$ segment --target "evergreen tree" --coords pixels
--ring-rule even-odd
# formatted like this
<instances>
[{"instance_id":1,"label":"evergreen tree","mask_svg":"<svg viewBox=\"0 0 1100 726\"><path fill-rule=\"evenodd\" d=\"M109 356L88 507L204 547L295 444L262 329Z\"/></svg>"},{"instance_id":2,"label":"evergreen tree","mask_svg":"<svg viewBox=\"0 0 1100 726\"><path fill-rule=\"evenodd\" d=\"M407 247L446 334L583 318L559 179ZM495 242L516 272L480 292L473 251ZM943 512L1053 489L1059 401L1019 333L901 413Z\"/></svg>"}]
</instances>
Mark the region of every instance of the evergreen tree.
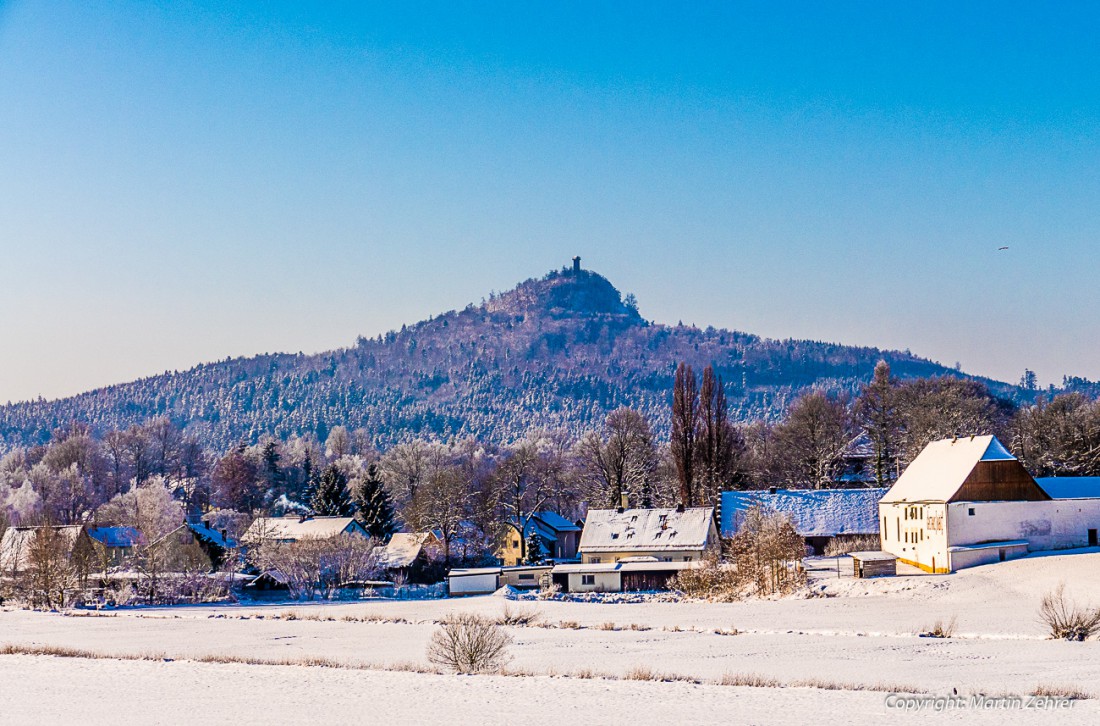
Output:
<instances>
[{"instance_id":1,"label":"evergreen tree","mask_svg":"<svg viewBox=\"0 0 1100 726\"><path fill-rule=\"evenodd\" d=\"M367 474L355 496L355 505L358 511L358 517L370 536L387 542L397 529L393 505L380 477L377 465L372 463L368 466Z\"/></svg>"},{"instance_id":2,"label":"evergreen tree","mask_svg":"<svg viewBox=\"0 0 1100 726\"><path fill-rule=\"evenodd\" d=\"M526 555L524 559L524 564L531 565L536 565L542 563L546 556L545 550L542 540L536 532L532 532L527 539Z\"/></svg>"},{"instance_id":3,"label":"evergreen tree","mask_svg":"<svg viewBox=\"0 0 1100 726\"><path fill-rule=\"evenodd\" d=\"M327 467L322 474L312 495L310 505L315 515L324 516L348 516L352 514L354 509L347 487L348 481L346 475L334 464Z\"/></svg>"}]
</instances>

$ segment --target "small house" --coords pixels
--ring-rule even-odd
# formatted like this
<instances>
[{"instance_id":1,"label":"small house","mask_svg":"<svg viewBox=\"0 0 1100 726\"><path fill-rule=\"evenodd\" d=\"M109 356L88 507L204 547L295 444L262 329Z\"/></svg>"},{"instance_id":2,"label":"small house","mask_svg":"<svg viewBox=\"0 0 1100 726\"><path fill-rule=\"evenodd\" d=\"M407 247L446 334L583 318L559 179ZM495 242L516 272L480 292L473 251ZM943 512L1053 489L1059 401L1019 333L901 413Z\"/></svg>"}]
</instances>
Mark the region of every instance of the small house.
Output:
<instances>
[{"instance_id":1,"label":"small house","mask_svg":"<svg viewBox=\"0 0 1100 726\"><path fill-rule=\"evenodd\" d=\"M553 568L551 565L520 565L501 568L500 585L503 586L507 585L519 589L540 589L545 581L548 585L550 579L550 574Z\"/></svg>"},{"instance_id":2,"label":"small house","mask_svg":"<svg viewBox=\"0 0 1100 726\"><path fill-rule=\"evenodd\" d=\"M120 567L129 566L133 561L138 548L145 544L145 539L141 532L134 527L120 526L111 526L107 527L89 527L86 532L94 543L98 561L104 570L113 567Z\"/></svg>"},{"instance_id":3,"label":"small house","mask_svg":"<svg viewBox=\"0 0 1100 726\"><path fill-rule=\"evenodd\" d=\"M28 569L39 548L47 548L62 553L81 573L87 573L95 567L97 559L95 545L82 525L65 525L61 526L9 526L0 540L0 576L16 574Z\"/></svg>"},{"instance_id":4,"label":"small house","mask_svg":"<svg viewBox=\"0 0 1100 726\"><path fill-rule=\"evenodd\" d=\"M615 563L626 558L646 557L661 562L691 562L701 560L705 554L719 547L718 531L714 519L714 509L709 507L684 508L589 510L581 535L578 550L583 564Z\"/></svg>"},{"instance_id":5,"label":"small house","mask_svg":"<svg viewBox=\"0 0 1100 726\"><path fill-rule=\"evenodd\" d=\"M433 562L439 560L441 543L433 532L411 533L394 533L389 542L383 547L379 548L378 564L388 577L409 582L438 581L440 573L432 577L430 572Z\"/></svg>"},{"instance_id":6,"label":"small house","mask_svg":"<svg viewBox=\"0 0 1100 726\"><path fill-rule=\"evenodd\" d=\"M500 546L495 554L505 566L521 565L532 537L538 537L544 559L559 561L576 559L581 529L575 523L554 512L534 512L528 520L522 532L517 522L508 523Z\"/></svg>"},{"instance_id":7,"label":"small house","mask_svg":"<svg viewBox=\"0 0 1100 726\"><path fill-rule=\"evenodd\" d=\"M352 517L320 516L302 516L293 515L280 517L257 517L241 538L241 544L245 546L254 546L264 542L290 543L305 539L325 539L343 534L370 538L363 525Z\"/></svg>"}]
</instances>

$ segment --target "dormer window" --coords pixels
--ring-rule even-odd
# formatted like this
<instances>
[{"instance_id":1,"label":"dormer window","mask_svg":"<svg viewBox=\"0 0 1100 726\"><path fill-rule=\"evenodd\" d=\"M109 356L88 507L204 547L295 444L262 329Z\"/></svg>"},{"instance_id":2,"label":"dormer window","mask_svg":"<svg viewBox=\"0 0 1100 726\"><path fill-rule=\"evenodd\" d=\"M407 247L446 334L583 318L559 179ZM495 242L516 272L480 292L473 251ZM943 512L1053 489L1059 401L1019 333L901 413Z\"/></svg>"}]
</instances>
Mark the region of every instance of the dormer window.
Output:
<instances>
[{"instance_id":1,"label":"dormer window","mask_svg":"<svg viewBox=\"0 0 1100 726\"><path fill-rule=\"evenodd\" d=\"M663 514L659 515L659 521L664 522L667 518L667 514Z\"/></svg>"},{"instance_id":2,"label":"dormer window","mask_svg":"<svg viewBox=\"0 0 1100 726\"><path fill-rule=\"evenodd\" d=\"M638 518L638 516L637 515L633 515L631 519L631 522L636 522Z\"/></svg>"},{"instance_id":3,"label":"dormer window","mask_svg":"<svg viewBox=\"0 0 1100 726\"><path fill-rule=\"evenodd\" d=\"M619 537L619 533L612 533L611 535L611 539L614 540L618 539Z\"/></svg>"}]
</instances>

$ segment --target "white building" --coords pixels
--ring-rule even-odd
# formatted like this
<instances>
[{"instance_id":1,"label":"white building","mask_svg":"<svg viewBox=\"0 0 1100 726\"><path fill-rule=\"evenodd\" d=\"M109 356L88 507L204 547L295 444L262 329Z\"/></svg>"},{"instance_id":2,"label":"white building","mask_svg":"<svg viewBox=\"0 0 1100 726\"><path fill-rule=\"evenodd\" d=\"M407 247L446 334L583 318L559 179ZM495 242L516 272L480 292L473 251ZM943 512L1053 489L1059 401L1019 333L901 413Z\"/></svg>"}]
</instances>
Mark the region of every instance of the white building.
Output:
<instances>
[{"instance_id":1,"label":"white building","mask_svg":"<svg viewBox=\"0 0 1100 726\"><path fill-rule=\"evenodd\" d=\"M1086 480L1063 478L1048 481L1046 488L1028 474L1021 463L993 435L935 441L921 452L879 503L881 549L897 556L899 560L930 572L944 573L971 566L1001 561L1033 551L1095 546L1100 525L1100 489Z\"/></svg>"}]
</instances>

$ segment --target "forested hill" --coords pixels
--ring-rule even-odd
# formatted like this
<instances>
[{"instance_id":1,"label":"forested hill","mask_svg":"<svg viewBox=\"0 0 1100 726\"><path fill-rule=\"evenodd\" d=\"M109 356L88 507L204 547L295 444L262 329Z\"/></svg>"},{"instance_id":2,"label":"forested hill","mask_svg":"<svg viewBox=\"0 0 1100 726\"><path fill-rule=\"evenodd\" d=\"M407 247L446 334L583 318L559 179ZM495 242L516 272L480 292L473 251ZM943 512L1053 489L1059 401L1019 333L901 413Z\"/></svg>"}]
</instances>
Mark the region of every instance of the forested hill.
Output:
<instances>
[{"instance_id":1,"label":"forested hill","mask_svg":"<svg viewBox=\"0 0 1100 726\"><path fill-rule=\"evenodd\" d=\"M213 448L222 450L240 441L253 443L263 436L315 435L323 441L332 425L366 429L380 448L413 436L476 436L486 441L508 441L533 426L564 427L575 432L598 424L610 410L623 405L639 408L662 432L668 427L670 386L676 364L683 359L699 369L712 362L725 381L732 415L740 419L777 416L796 393L812 385L850 393L870 377L877 360L886 359L899 378L954 374L953 370L907 353L800 340L770 340L740 332L648 323L606 278L589 271L562 270L524 282L511 291L373 339L360 338L354 347L313 355L274 354L220 362L104 388L63 400L19 403L0 407L0 448L46 442L54 429L78 419L100 430L123 427L165 414ZM1015 387L987 381L994 393L1011 397Z\"/></svg>"}]
</instances>

